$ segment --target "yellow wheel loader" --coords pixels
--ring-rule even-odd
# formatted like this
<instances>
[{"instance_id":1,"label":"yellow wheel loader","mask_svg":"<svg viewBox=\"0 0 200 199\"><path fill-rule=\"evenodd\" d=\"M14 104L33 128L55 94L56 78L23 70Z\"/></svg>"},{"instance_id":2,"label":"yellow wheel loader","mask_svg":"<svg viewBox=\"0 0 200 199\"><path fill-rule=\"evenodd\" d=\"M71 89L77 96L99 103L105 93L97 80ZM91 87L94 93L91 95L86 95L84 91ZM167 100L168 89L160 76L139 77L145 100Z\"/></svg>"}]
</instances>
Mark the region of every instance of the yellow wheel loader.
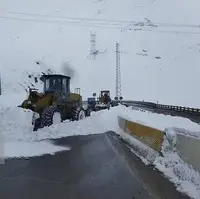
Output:
<instances>
[{"instance_id":1,"label":"yellow wheel loader","mask_svg":"<svg viewBox=\"0 0 200 199\"><path fill-rule=\"evenodd\" d=\"M99 97L98 99L95 107L97 111L100 110L104 109L108 109L109 110L111 106L111 102L112 102L110 95L110 91L108 90L102 90L104 91L100 91Z\"/></svg>"},{"instance_id":2,"label":"yellow wheel loader","mask_svg":"<svg viewBox=\"0 0 200 199\"><path fill-rule=\"evenodd\" d=\"M34 127L34 132L39 128L43 128L43 127L58 123L68 119L72 121L76 120L85 119L86 115L90 116L87 112L88 110L83 108L82 100L82 96L78 93L74 93L70 92L70 77L62 75L57 74L49 75L42 75L41 79L44 83L44 89L43 93L39 93L34 89L30 89L28 98L20 106L20 107L31 110L35 113L33 113L32 123Z\"/></svg>"}]
</instances>

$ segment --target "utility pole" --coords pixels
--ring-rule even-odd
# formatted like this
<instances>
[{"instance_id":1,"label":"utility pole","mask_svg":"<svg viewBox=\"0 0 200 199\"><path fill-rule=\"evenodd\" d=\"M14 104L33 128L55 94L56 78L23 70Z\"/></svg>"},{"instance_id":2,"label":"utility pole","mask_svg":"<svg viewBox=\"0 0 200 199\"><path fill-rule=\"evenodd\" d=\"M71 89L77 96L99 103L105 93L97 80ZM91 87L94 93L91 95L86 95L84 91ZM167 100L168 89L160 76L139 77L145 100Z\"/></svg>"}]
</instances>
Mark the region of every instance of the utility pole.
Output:
<instances>
[{"instance_id":1,"label":"utility pole","mask_svg":"<svg viewBox=\"0 0 200 199\"><path fill-rule=\"evenodd\" d=\"M96 57L96 56L99 52L96 48L96 33L94 34L95 33L91 33L91 37L90 41L91 45L90 51L90 55L95 61Z\"/></svg>"},{"instance_id":2,"label":"utility pole","mask_svg":"<svg viewBox=\"0 0 200 199\"><path fill-rule=\"evenodd\" d=\"M95 60L97 55L106 53L107 49L107 48L103 51L102 52L96 49L96 33L91 33L90 31L90 44L91 44L90 48L90 52L88 56L87 56L90 60L91 56L93 60Z\"/></svg>"},{"instance_id":3,"label":"utility pole","mask_svg":"<svg viewBox=\"0 0 200 199\"><path fill-rule=\"evenodd\" d=\"M122 99L121 84L121 77L120 62L120 53L121 53L119 49L119 43L116 43L116 87L115 100L122 100L123 98Z\"/></svg>"}]
</instances>

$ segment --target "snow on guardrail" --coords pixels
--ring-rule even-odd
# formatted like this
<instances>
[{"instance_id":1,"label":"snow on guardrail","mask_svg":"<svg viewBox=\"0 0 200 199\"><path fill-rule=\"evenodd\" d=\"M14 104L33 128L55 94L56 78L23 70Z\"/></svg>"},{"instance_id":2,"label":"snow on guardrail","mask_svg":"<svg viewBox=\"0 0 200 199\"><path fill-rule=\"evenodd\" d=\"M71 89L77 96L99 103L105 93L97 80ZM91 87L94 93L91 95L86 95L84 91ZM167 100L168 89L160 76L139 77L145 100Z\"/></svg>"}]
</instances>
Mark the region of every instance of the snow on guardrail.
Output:
<instances>
[{"instance_id":1,"label":"snow on guardrail","mask_svg":"<svg viewBox=\"0 0 200 199\"><path fill-rule=\"evenodd\" d=\"M148 108L155 108L167 110L172 110L178 112L183 112L188 113L194 115L200 116L200 109L198 108L186 107L173 105L169 105L161 104L151 102L139 101L125 100L120 102L123 104L127 104L125 105L132 106L137 105L144 106Z\"/></svg>"}]
</instances>

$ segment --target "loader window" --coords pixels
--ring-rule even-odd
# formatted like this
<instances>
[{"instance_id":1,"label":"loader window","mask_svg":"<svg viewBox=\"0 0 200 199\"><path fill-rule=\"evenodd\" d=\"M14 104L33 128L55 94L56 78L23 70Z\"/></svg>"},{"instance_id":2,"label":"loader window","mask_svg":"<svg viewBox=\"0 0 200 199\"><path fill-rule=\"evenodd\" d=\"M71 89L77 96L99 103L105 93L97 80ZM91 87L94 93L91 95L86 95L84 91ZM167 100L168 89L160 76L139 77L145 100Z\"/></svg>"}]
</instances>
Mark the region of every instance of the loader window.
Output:
<instances>
[{"instance_id":1,"label":"loader window","mask_svg":"<svg viewBox=\"0 0 200 199\"><path fill-rule=\"evenodd\" d=\"M59 79L54 79L53 86L49 88L53 91L59 91L60 93L61 89L61 80Z\"/></svg>"},{"instance_id":2,"label":"loader window","mask_svg":"<svg viewBox=\"0 0 200 199\"><path fill-rule=\"evenodd\" d=\"M62 85L63 93L67 93L67 80L66 79L62 79Z\"/></svg>"},{"instance_id":3,"label":"loader window","mask_svg":"<svg viewBox=\"0 0 200 199\"><path fill-rule=\"evenodd\" d=\"M46 79L44 83L44 94L47 90L48 92L48 90L50 86L50 79Z\"/></svg>"},{"instance_id":4,"label":"loader window","mask_svg":"<svg viewBox=\"0 0 200 199\"><path fill-rule=\"evenodd\" d=\"M44 92L57 92L57 91L61 92L61 80L57 78L47 78L45 81L44 88Z\"/></svg>"}]
</instances>

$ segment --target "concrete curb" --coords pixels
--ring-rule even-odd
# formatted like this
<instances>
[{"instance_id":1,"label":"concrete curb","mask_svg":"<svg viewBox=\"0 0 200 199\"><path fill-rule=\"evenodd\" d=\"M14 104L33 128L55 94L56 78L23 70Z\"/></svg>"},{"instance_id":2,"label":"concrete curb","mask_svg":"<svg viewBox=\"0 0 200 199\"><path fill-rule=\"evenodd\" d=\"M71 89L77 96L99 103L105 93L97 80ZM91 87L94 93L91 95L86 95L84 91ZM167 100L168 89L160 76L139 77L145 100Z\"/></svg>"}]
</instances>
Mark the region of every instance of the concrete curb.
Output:
<instances>
[{"instance_id":1,"label":"concrete curb","mask_svg":"<svg viewBox=\"0 0 200 199\"><path fill-rule=\"evenodd\" d=\"M119 116L118 117L118 123L120 128L126 133L134 137L151 148L159 152L161 152L162 148L162 145L164 138L165 133L164 132L157 129L140 124L132 121L129 121Z\"/></svg>"}]
</instances>

